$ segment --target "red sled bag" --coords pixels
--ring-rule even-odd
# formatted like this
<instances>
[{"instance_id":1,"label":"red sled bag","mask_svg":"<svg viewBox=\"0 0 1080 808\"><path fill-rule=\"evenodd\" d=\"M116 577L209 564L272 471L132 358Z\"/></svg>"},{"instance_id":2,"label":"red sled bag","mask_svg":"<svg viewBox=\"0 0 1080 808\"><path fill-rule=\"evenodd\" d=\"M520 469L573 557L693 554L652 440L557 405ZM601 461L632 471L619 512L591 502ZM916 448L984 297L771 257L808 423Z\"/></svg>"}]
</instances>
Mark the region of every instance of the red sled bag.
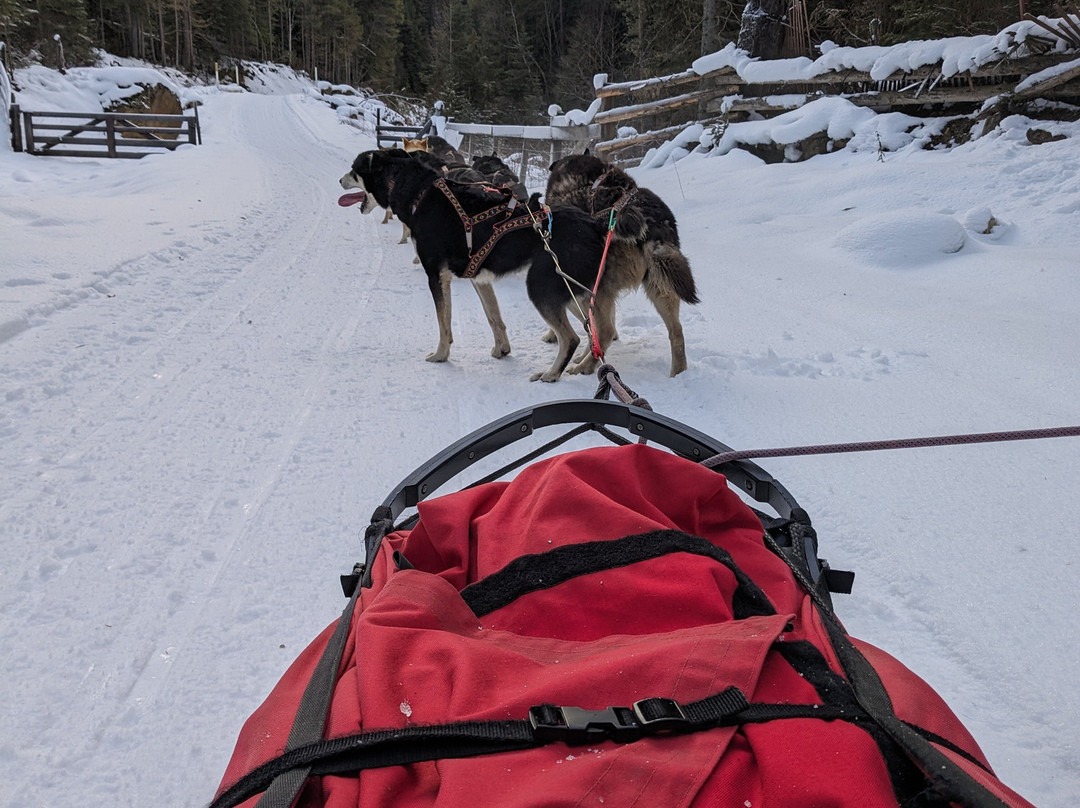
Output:
<instances>
[{"instance_id":1,"label":"red sled bag","mask_svg":"<svg viewBox=\"0 0 1080 808\"><path fill-rule=\"evenodd\" d=\"M416 501L514 431L569 420L558 402L515 414L466 439L423 467L377 511L367 535L368 561L342 580L351 599L345 613L303 652L244 726L212 807L315 808L496 805L505 808L545 806L800 806L1029 806L998 781L974 740L935 691L891 656L846 634L832 609L829 590L842 591L845 577L820 561L810 522L777 482L746 460L717 472L691 461L724 445L658 415L612 402L572 403L592 430L613 423L660 441L684 457L644 445L592 448L534 463L509 482L491 482L424 502ZM729 486L729 482L762 501L780 504L776 519L752 510ZM405 505L417 505L418 517L392 528Z\"/></svg>"}]
</instances>

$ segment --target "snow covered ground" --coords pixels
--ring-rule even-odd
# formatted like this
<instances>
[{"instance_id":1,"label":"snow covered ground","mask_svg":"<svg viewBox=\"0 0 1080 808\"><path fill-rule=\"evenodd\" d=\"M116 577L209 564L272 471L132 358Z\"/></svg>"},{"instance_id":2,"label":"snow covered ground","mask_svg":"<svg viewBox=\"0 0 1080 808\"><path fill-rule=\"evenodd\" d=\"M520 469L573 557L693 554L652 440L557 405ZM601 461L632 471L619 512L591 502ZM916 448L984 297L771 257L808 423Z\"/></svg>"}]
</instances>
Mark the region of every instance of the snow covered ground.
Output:
<instances>
[{"instance_id":1,"label":"snow covered ground","mask_svg":"<svg viewBox=\"0 0 1080 808\"><path fill-rule=\"evenodd\" d=\"M209 802L242 724L295 656L344 606L336 577L355 562L369 513L402 476L453 440L505 413L540 401L593 395L594 378L566 377L554 386L526 381L553 354L519 278L496 286L515 352L495 361L480 303L467 284L455 285L455 343L447 365L422 361L438 340L433 305L397 226L337 205L338 178L372 141L299 83L288 92L230 93L198 87L205 144L135 161L45 158L0 151L0 759L0 807L199 805ZM664 325L640 293L624 299L610 360L653 407L741 449L1080 424L1080 228L1080 125L1056 125L1066 140L1031 146L1025 120L1014 118L974 143L946 152L878 152L868 119L851 149L798 164L767 165L739 150L634 172L675 209L703 303L683 310L690 370L670 380ZM1080 439L763 461L810 513L832 566L857 571L854 595L838 597L838 610L851 632L892 652L937 688L968 725L1004 781L1044 808L1072 807L1080 796L1080 698L1075 677L1080 613ZM47 82L22 75L24 108L73 89L53 74Z\"/></svg>"}]
</instances>

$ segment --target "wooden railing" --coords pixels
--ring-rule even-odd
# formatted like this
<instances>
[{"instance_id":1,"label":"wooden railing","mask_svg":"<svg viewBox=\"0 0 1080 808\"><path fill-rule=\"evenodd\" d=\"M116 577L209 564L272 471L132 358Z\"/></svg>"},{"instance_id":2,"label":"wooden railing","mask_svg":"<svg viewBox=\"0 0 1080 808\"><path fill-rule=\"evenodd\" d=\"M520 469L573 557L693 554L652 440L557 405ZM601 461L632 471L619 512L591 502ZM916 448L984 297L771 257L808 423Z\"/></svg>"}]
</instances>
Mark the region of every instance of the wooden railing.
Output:
<instances>
[{"instance_id":1,"label":"wooden railing","mask_svg":"<svg viewBox=\"0 0 1080 808\"><path fill-rule=\"evenodd\" d=\"M448 122L444 129L460 140L459 151L470 157L496 154L503 158L529 189L542 189L545 185L549 166L555 161L568 154L581 152L600 131L596 126L524 125L502 125Z\"/></svg>"},{"instance_id":2,"label":"wooden railing","mask_svg":"<svg viewBox=\"0 0 1080 808\"><path fill-rule=\"evenodd\" d=\"M8 55L6 43L0 40L0 106L3 112L2 119L9 127L11 122L10 109L14 102L14 95L11 80L7 68L7 61Z\"/></svg>"},{"instance_id":3,"label":"wooden railing","mask_svg":"<svg viewBox=\"0 0 1080 808\"><path fill-rule=\"evenodd\" d=\"M172 150L185 143L201 144L201 130L196 107L191 114L175 115L144 113L117 113L33 112L22 110L15 104L10 110L12 146L15 151L24 151L30 154L83 157L139 158L160 149Z\"/></svg>"},{"instance_id":4,"label":"wooden railing","mask_svg":"<svg viewBox=\"0 0 1080 808\"><path fill-rule=\"evenodd\" d=\"M424 124L418 125L407 125L387 124L382 122L381 110L377 108L375 129L376 143L379 148L402 148L402 138L416 138L433 131L430 119Z\"/></svg>"},{"instance_id":5,"label":"wooden railing","mask_svg":"<svg viewBox=\"0 0 1080 808\"><path fill-rule=\"evenodd\" d=\"M529 188L543 187L551 163L565 155L582 151L599 133L599 127L593 126L552 125L544 126L479 124L432 118L422 125L415 126L383 124L377 110L375 134L377 144L380 148L401 147L401 137L418 138L430 134L447 138L469 160L474 157L498 154Z\"/></svg>"},{"instance_id":6,"label":"wooden railing","mask_svg":"<svg viewBox=\"0 0 1080 808\"><path fill-rule=\"evenodd\" d=\"M945 78L941 63L909 72L898 71L883 79L853 69L825 73L808 79L753 82L742 78L732 66L700 74L690 71L638 81L604 84L595 91L602 104L593 119L601 131L594 149L609 160L627 164L636 162L650 148L663 143L692 123L715 123L742 120L755 113L768 117L793 109L824 96L842 96L854 104L880 111L899 110L909 112L925 109L936 115L960 114L973 111L992 96L1069 100L1075 103L1080 99L1080 53L1074 51L1008 58ZM1024 80L1046 70L1046 76L1035 83ZM618 133L622 127L632 128L636 133Z\"/></svg>"}]
</instances>

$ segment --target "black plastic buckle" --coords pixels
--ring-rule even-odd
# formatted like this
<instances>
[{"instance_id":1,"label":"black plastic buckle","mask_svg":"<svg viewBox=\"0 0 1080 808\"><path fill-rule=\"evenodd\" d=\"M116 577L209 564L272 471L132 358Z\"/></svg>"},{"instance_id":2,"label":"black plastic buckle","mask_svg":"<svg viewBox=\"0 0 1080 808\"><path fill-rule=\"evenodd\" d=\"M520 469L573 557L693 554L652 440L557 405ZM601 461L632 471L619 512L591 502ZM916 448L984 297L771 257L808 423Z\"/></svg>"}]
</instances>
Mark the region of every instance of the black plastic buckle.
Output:
<instances>
[{"instance_id":1,"label":"black plastic buckle","mask_svg":"<svg viewBox=\"0 0 1080 808\"><path fill-rule=\"evenodd\" d=\"M690 722L679 703L669 698L655 697L634 702L633 711L638 720L647 733L663 732L684 729L689 726Z\"/></svg>"},{"instance_id":2,"label":"black plastic buckle","mask_svg":"<svg viewBox=\"0 0 1080 808\"><path fill-rule=\"evenodd\" d=\"M352 598L356 589L360 584L365 571L365 565L359 562L354 565L353 571L349 574L341 575L340 579L343 592L346 598Z\"/></svg>"},{"instance_id":3,"label":"black plastic buckle","mask_svg":"<svg viewBox=\"0 0 1080 808\"><path fill-rule=\"evenodd\" d=\"M557 741L569 744L584 744L608 740L623 743L635 741L646 735L689 728L690 722L678 702L665 698L649 698L637 702L631 707L609 707L604 710L587 710L575 707L560 707L552 705L541 705L530 709L529 718L535 739L546 741Z\"/></svg>"}]
</instances>

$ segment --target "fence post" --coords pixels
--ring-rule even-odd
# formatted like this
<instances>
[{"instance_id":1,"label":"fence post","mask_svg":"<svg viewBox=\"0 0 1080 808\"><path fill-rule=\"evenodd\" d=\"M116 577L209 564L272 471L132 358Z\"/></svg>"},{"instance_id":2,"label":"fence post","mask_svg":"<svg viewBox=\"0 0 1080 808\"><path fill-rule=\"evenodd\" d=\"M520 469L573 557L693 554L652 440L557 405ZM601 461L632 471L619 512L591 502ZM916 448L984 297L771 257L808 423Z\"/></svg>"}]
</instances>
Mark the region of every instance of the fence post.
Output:
<instances>
[{"instance_id":1,"label":"fence post","mask_svg":"<svg viewBox=\"0 0 1080 808\"><path fill-rule=\"evenodd\" d=\"M23 143L24 149L28 154L36 154L32 118L32 113L23 112L24 135L24 139Z\"/></svg>"},{"instance_id":2,"label":"fence post","mask_svg":"<svg viewBox=\"0 0 1080 808\"><path fill-rule=\"evenodd\" d=\"M116 145L115 122L113 117L110 116L105 119L107 138L107 146L109 158L110 157L116 158Z\"/></svg>"},{"instance_id":3,"label":"fence post","mask_svg":"<svg viewBox=\"0 0 1080 808\"><path fill-rule=\"evenodd\" d=\"M21 124L20 119L20 108L17 104L10 107L9 114L9 119L11 143L13 151L20 153L23 149Z\"/></svg>"}]
</instances>

